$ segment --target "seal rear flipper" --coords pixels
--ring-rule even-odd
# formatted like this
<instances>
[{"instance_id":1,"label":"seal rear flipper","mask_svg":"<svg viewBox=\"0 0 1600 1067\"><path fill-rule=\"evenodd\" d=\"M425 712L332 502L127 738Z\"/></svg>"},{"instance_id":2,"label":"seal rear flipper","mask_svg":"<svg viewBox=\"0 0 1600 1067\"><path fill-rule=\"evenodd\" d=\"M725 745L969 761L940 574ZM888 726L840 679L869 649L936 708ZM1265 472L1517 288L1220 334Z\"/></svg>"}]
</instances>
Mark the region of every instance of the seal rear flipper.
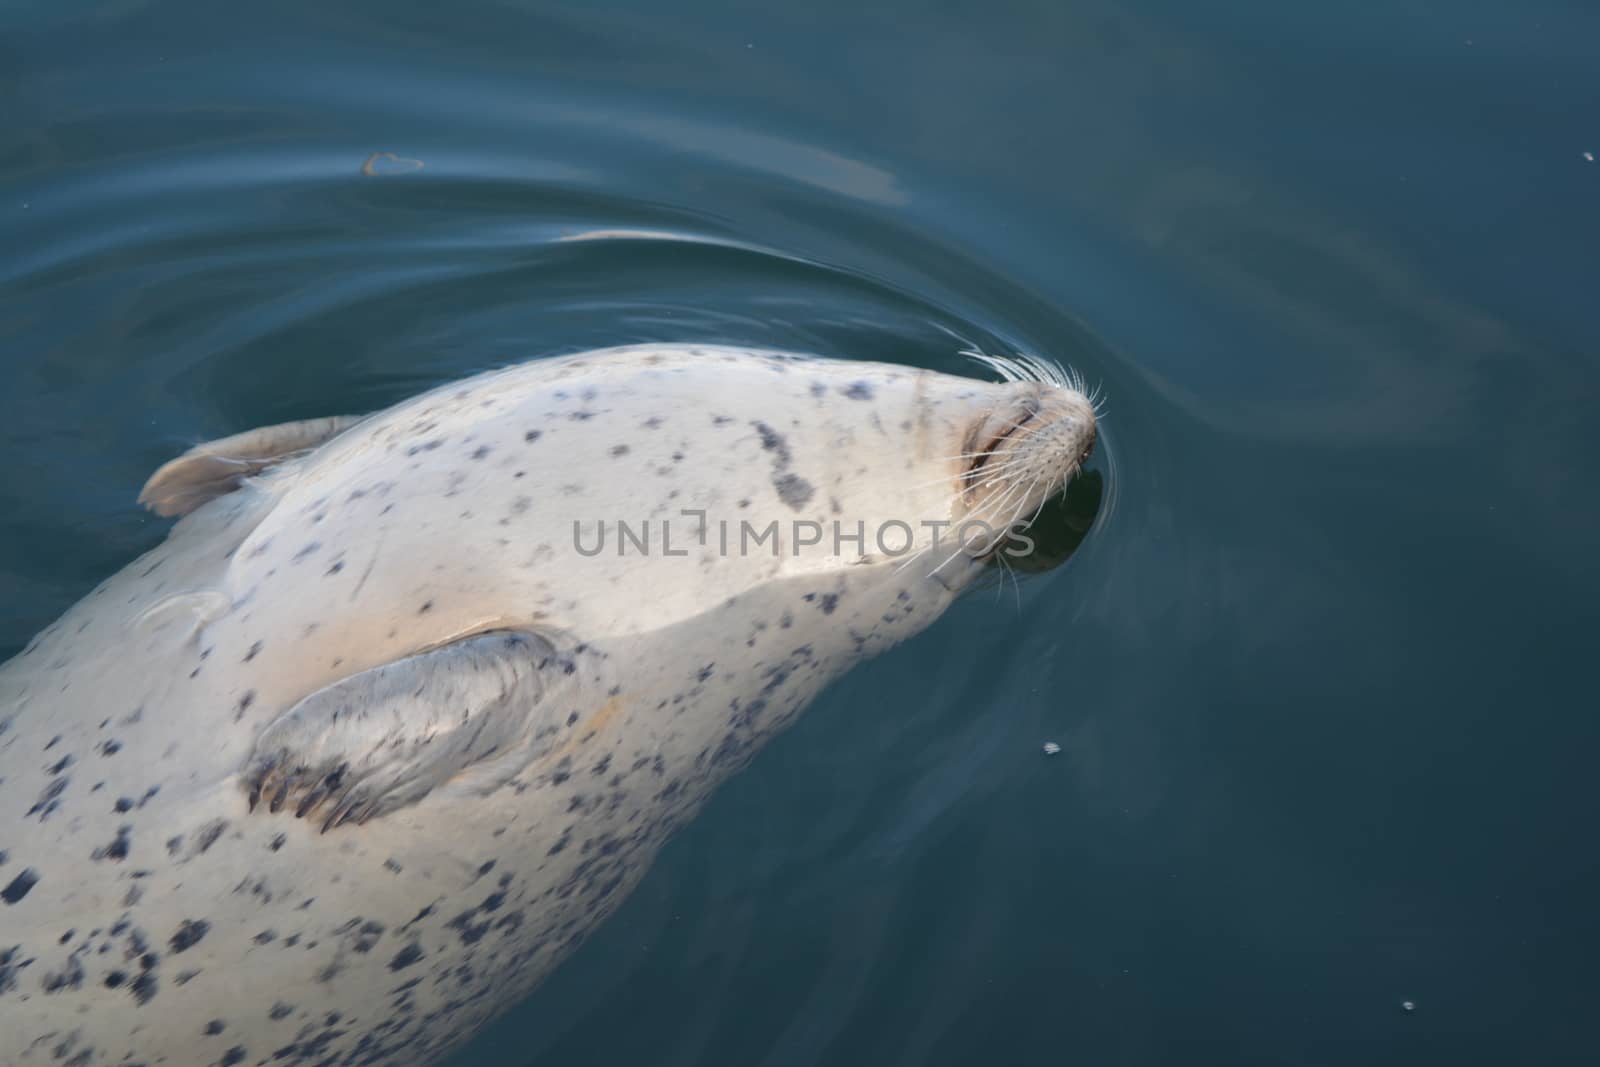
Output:
<instances>
[{"instance_id":1,"label":"seal rear flipper","mask_svg":"<svg viewBox=\"0 0 1600 1067\"><path fill-rule=\"evenodd\" d=\"M345 822L360 822L415 802L468 767L517 752L522 766L552 748L577 694L595 679L581 652L564 652L542 635L523 631L495 631L474 636L356 674L309 695L274 722L260 735L246 764L243 781L252 811L263 803L271 813L291 806L295 816L318 820L324 832Z\"/></svg>"},{"instance_id":2,"label":"seal rear flipper","mask_svg":"<svg viewBox=\"0 0 1600 1067\"><path fill-rule=\"evenodd\" d=\"M198 445L160 467L143 486L138 502L161 516L184 516L208 501L237 489L246 479L323 444L363 420L366 416L336 416L266 426Z\"/></svg>"}]
</instances>

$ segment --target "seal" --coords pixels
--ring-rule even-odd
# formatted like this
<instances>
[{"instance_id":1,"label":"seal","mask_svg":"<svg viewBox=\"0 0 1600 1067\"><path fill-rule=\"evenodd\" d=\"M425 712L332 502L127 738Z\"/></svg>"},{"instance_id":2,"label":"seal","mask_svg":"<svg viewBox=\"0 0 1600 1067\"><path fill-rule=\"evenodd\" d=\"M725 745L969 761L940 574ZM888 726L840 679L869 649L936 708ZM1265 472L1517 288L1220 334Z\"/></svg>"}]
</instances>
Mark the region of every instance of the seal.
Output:
<instances>
[{"instance_id":1,"label":"seal","mask_svg":"<svg viewBox=\"0 0 1600 1067\"><path fill-rule=\"evenodd\" d=\"M1023 551L1029 518L1075 474L1096 439L1095 410L1077 382L1046 361L978 356L1002 381L767 351L664 345L609 349L496 370L372 414L259 429L195 448L155 473L141 499L158 514L182 516L164 542L97 587L0 670L0 1038L6 1063L428 1065L525 995L625 897L668 835L841 671L929 625L994 557Z\"/></svg>"}]
</instances>

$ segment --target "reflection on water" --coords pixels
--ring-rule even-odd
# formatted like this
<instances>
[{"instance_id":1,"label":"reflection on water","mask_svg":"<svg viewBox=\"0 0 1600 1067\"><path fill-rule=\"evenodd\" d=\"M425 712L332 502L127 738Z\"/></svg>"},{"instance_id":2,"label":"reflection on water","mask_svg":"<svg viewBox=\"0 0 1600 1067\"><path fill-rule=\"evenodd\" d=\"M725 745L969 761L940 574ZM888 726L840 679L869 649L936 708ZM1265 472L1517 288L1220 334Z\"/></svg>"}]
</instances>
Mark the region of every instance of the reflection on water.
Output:
<instances>
[{"instance_id":1,"label":"reflection on water","mask_svg":"<svg viewBox=\"0 0 1600 1067\"><path fill-rule=\"evenodd\" d=\"M1581 1060L1600 872L1579 813L1594 808L1586 664L1596 596L1595 359L1591 126L1593 14L1565 3L1316 10L1253 0L880 5L592 4L488 0L461 8L342 0L251 8L125 0L87 5L15 4L0 15L0 344L9 386L0 392L0 645L12 649L164 532L130 506L143 478L183 446L256 425L381 407L435 384L508 362L633 341L729 341L968 373L949 334L1068 362L1106 392L1110 410L1090 472L1042 516L1040 562L995 575L931 631L844 680L710 805L595 940L459 1062L466 1063L1469 1062Z\"/></svg>"}]
</instances>

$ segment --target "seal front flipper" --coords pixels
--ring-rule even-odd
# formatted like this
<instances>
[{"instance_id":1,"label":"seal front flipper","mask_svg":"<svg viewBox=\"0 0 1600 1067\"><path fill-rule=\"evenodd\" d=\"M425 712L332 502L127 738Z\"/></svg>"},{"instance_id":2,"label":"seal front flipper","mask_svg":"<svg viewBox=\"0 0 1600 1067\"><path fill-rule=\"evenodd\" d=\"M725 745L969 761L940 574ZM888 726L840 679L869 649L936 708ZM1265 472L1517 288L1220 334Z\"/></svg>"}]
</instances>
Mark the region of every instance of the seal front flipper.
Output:
<instances>
[{"instance_id":1,"label":"seal front flipper","mask_svg":"<svg viewBox=\"0 0 1600 1067\"><path fill-rule=\"evenodd\" d=\"M366 416L338 416L266 426L198 445L160 467L143 486L138 502L161 516L183 516L213 498L232 492L246 479L322 444L362 421Z\"/></svg>"},{"instance_id":2,"label":"seal front flipper","mask_svg":"<svg viewBox=\"0 0 1600 1067\"><path fill-rule=\"evenodd\" d=\"M296 816L320 819L324 832L346 821L360 822L417 801L461 771L489 759L519 753L521 767L552 747L581 690L594 681L596 652L564 651L542 635L523 631L495 631L470 637L356 674L305 697L261 733L245 766L244 781L252 811L264 803L273 814L290 805Z\"/></svg>"}]
</instances>

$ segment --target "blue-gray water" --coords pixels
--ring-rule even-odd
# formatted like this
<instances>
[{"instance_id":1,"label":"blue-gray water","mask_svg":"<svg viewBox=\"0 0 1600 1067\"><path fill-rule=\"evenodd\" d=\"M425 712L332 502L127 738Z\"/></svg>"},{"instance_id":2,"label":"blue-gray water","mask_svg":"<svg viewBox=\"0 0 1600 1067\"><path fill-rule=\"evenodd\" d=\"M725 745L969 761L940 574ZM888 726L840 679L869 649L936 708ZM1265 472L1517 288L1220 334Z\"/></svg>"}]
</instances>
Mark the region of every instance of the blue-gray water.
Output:
<instances>
[{"instance_id":1,"label":"blue-gray water","mask_svg":"<svg viewBox=\"0 0 1600 1067\"><path fill-rule=\"evenodd\" d=\"M459 1059L459 1065L644 1064L1539 1064L1600 1062L1597 626L1599 474L1600 10L1574 0L1302 4L1241 0L574 3L299 0L262 4L13 1L0 8L0 657L164 533L132 500L153 468L189 443L277 420L372 409L499 362L636 340L716 339L956 369L947 329L1070 362L1108 393L1096 524L1069 563L1022 585L970 596L934 628L834 687L668 848L636 894L542 989Z\"/></svg>"}]
</instances>

